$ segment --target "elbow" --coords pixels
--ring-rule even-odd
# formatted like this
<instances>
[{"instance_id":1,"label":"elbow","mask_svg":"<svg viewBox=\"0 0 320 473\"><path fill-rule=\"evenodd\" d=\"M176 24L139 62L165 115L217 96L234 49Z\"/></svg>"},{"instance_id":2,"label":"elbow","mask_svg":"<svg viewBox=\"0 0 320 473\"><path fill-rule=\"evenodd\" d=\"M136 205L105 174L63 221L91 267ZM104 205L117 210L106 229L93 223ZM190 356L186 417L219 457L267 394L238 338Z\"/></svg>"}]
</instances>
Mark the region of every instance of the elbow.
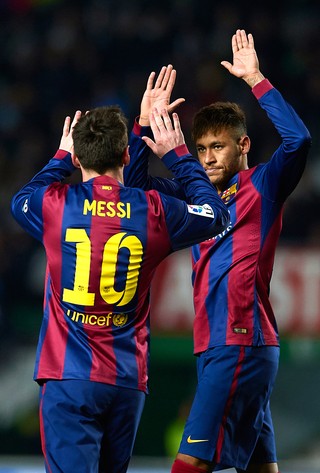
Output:
<instances>
[{"instance_id":1,"label":"elbow","mask_svg":"<svg viewBox=\"0 0 320 473\"><path fill-rule=\"evenodd\" d=\"M11 212L13 216L17 221L19 216L19 215L23 209L27 206L27 202L23 203L23 200L19 194L15 194L11 201Z\"/></svg>"},{"instance_id":2,"label":"elbow","mask_svg":"<svg viewBox=\"0 0 320 473\"><path fill-rule=\"evenodd\" d=\"M16 196L14 196L11 201L11 215L12 213L13 217L16 217L16 207L17 209L16 200Z\"/></svg>"},{"instance_id":3,"label":"elbow","mask_svg":"<svg viewBox=\"0 0 320 473\"><path fill-rule=\"evenodd\" d=\"M312 140L311 136L307 128L305 128L301 134L297 137L297 142L296 144L297 148L308 153L310 146L311 148Z\"/></svg>"}]
</instances>

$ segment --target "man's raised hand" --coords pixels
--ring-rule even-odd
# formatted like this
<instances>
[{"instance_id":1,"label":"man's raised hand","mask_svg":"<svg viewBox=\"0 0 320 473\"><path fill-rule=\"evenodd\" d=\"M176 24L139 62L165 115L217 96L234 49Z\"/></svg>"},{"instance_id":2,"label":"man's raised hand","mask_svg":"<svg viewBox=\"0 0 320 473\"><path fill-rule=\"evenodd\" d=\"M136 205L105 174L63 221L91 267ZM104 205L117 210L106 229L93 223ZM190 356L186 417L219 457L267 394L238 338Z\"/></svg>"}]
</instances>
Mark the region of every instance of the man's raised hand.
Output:
<instances>
[{"instance_id":1,"label":"man's raised hand","mask_svg":"<svg viewBox=\"0 0 320 473\"><path fill-rule=\"evenodd\" d=\"M178 146L185 144L184 136L181 129L179 118L176 112L172 114L172 121L170 117L167 109L163 109L160 114L158 110L155 107L150 115L150 123L154 138L154 141L146 136L142 137L146 144L150 147L154 154L161 158L167 153Z\"/></svg>"},{"instance_id":2,"label":"man's raised hand","mask_svg":"<svg viewBox=\"0 0 320 473\"><path fill-rule=\"evenodd\" d=\"M143 126L149 126L150 122L149 117L153 109L161 110L165 109L171 114L179 105L186 100L183 98L179 98L170 103L172 92L175 84L176 76L176 71L170 63L168 66L163 66L157 78L155 72L151 72L147 82L147 86L142 98L140 109L139 124Z\"/></svg>"}]
</instances>

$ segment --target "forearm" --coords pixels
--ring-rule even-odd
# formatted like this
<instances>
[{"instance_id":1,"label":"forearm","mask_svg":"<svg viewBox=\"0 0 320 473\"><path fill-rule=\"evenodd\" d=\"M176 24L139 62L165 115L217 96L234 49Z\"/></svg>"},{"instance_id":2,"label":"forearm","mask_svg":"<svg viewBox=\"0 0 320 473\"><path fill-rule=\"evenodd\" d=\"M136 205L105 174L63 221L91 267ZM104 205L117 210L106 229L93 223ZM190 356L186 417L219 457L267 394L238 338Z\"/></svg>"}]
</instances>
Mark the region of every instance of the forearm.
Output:
<instances>
[{"instance_id":1,"label":"forearm","mask_svg":"<svg viewBox=\"0 0 320 473\"><path fill-rule=\"evenodd\" d=\"M14 195L11 204L11 208L13 215L18 222L25 228L28 226L27 212L33 222L40 218L42 206L42 198L45 191L49 185L56 182L60 182L67 177L71 175L75 168L72 163L71 155L65 151L58 150L54 158L51 159L48 164Z\"/></svg>"},{"instance_id":2,"label":"forearm","mask_svg":"<svg viewBox=\"0 0 320 473\"><path fill-rule=\"evenodd\" d=\"M221 222L221 227L225 227L226 223L229 219L229 212L219 196L214 186L212 185L200 163L190 154L186 146L182 145L167 153L162 159L164 163L173 173L176 179L183 190L185 195L185 199L188 204L199 205L209 204L214 212L217 223Z\"/></svg>"},{"instance_id":3,"label":"forearm","mask_svg":"<svg viewBox=\"0 0 320 473\"><path fill-rule=\"evenodd\" d=\"M60 182L67 177L69 177L76 168L73 166L70 153L62 150L58 150L54 157L50 160L46 166L39 172L25 185L21 189L17 194L29 194L42 187L47 186L54 182Z\"/></svg>"},{"instance_id":4,"label":"forearm","mask_svg":"<svg viewBox=\"0 0 320 473\"><path fill-rule=\"evenodd\" d=\"M146 144L141 138L141 136L149 135L152 133L150 127L142 127L136 119L132 132L129 137L129 144L130 164L124 168L124 185L131 187L138 187L144 189L148 189L148 159L150 151L149 147Z\"/></svg>"}]
</instances>

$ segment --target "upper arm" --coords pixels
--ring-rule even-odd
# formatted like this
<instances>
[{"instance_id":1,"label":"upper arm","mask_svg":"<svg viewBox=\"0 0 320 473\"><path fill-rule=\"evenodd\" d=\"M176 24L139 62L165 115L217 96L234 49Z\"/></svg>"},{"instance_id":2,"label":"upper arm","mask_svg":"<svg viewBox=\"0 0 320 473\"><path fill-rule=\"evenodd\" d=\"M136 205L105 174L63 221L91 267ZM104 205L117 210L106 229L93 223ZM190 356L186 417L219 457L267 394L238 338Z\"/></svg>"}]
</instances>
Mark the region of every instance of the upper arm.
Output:
<instances>
[{"instance_id":1,"label":"upper arm","mask_svg":"<svg viewBox=\"0 0 320 473\"><path fill-rule=\"evenodd\" d=\"M266 112L281 138L282 142L271 158L269 162L264 165L258 167L252 179L254 184L265 197L274 200L284 200L294 189L298 183L304 170L308 153L311 143L310 133L303 122L290 104L287 103L277 89L271 88L259 98L259 104Z\"/></svg>"}]
</instances>

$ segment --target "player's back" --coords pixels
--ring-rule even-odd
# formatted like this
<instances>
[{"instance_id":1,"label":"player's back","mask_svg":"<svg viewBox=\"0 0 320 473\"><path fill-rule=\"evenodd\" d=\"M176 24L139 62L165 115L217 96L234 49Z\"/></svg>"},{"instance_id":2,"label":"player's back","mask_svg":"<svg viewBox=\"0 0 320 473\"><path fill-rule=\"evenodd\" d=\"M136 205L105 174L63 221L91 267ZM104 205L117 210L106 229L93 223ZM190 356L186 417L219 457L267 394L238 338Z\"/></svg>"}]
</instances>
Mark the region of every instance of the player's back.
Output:
<instances>
[{"instance_id":1,"label":"player's back","mask_svg":"<svg viewBox=\"0 0 320 473\"><path fill-rule=\"evenodd\" d=\"M99 381L146 389L147 358L149 301L148 293L153 273L157 266L171 251L169 237L159 194L155 191L147 192L132 188L126 188L110 177L100 176L84 183L69 186L55 183L48 187L43 197L43 241L47 256L47 273L45 319L42 330L35 377L86 377ZM48 362L49 358L57 361L56 365Z\"/></svg>"},{"instance_id":2,"label":"player's back","mask_svg":"<svg viewBox=\"0 0 320 473\"><path fill-rule=\"evenodd\" d=\"M54 285L56 271L61 274L57 259L57 248L61 251L62 265L65 269L62 276L62 303L84 305L91 308L96 312L111 310L119 311L132 310L137 306L137 285L149 285L152 270L171 251L164 217L162 213L161 202L156 192L146 193L137 189L126 188L110 177L100 176L85 183L69 186L54 184L48 188L43 201L44 235L44 243L47 253L49 269ZM143 281L142 276L147 270L147 279ZM140 286L139 296L142 297Z\"/></svg>"}]
</instances>

